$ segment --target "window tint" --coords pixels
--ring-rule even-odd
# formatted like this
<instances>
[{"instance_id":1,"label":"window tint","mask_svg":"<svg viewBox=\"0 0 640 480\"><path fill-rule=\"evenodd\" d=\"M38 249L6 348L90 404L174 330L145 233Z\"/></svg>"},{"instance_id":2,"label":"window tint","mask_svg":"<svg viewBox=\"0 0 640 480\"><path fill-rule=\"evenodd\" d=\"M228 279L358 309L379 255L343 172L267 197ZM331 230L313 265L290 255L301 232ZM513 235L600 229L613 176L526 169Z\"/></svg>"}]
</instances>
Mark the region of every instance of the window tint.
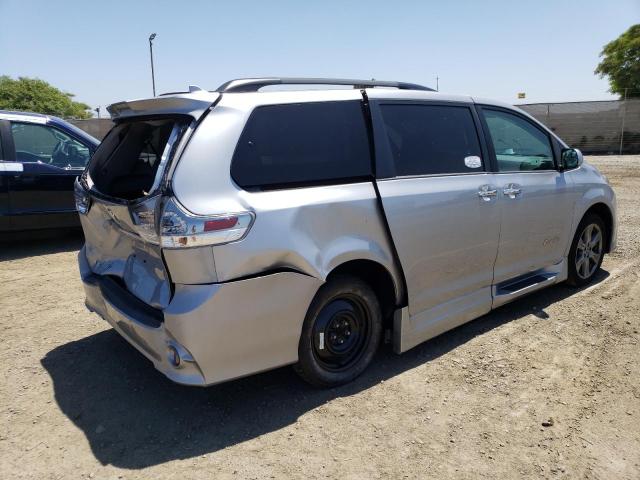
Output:
<instances>
[{"instance_id":1,"label":"window tint","mask_svg":"<svg viewBox=\"0 0 640 480\"><path fill-rule=\"evenodd\" d=\"M495 151L498 165L498 171L514 171L545 170L554 169L555 167L551 143L547 135L528 121L516 115L496 110L482 109L484 114Z\"/></svg>"},{"instance_id":2,"label":"window tint","mask_svg":"<svg viewBox=\"0 0 640 480\"><path fill-rule=\"evenodd\" d=\"M89 148L60 130L43 125L12 122L11 127L16 153L16 160L20 162L40 162L63 168L84 168L90 156Z\"/></svg>"},{"instance_id":3,"label":"window tint","mask_svg":"<svg viewBox=\"0 0 640 480\"><path fill-rule=\"evenodd\" d=\"M381 105L382 115L394 161L397 175L453 174L457 173L478 172L482 170L480 145L470 109L466 107L398 104L399 105Z\"/></svg>"},{"instance_id":4,"label":"window tint","mask_svg":"<svg viewBox=\"0 0 640 480\"><path fill-rule=\"evenodd\" d=\"M289 184L300 184L368 176L371 172L371 165L368 138L360 101L309 103L264 106L256 108L249 119L236 148L231 167L232 178L242 187L274 187Z\"/></svg>"}]
</instances>

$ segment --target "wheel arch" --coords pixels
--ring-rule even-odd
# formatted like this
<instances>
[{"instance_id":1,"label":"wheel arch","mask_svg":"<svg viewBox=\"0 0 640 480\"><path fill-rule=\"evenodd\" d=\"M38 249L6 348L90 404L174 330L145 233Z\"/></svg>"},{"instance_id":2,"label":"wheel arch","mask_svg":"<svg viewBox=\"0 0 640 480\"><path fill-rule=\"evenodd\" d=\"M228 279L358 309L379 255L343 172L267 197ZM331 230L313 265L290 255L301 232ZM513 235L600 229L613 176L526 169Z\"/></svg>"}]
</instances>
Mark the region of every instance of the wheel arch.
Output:
<instances>
[{"instance_id":1,"label":"wheel arch","mask_svg":"<svg viewBox=\"0 0 640 480\"><path fill-rule=\"evenodd\" d=\"M363 259L356 259L347 261L336 266L327 275L326 280L329 281L336 276L341 275L351 275L359 278L369 284L374 291L381 305L384 323L383 328L392 328L393 314L397 307L402 305L403 293L400 287L395 280L391 272L383 265L373 260Z\"/></svg>"},{"instance_id":2,"label":"wheel arch","mask_svg":"<svg viewBox=\"0 0 640 480\"><path fill-rule=\"evenodd\" d=\"M592 205L585 211L580 219L580 222L586 216L590 214L596 214L602 219L605 224L606 233L605 238L605 252L608 253L611 251L611 247L614 230L614 219L613 214L608 205L602 202L599 202Z\"/></svg>"}]
</instances>

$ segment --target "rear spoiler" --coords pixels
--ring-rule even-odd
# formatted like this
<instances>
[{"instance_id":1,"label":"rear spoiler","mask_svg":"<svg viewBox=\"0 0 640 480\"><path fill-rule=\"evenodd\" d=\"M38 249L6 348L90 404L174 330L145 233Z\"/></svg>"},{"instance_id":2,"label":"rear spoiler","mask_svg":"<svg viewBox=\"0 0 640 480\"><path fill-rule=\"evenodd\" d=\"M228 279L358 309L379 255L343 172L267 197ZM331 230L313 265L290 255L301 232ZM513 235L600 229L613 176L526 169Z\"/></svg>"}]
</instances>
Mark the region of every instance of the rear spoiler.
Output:
<instances>
[{"instance_id":1,"label":"rear spoiler","mask_svg":"<svg viewBox=\"0 0 640 480\"><path fill-rule=\"evenodd\" d=\"M220 95L218 92L208 92L200 90L192 93L177 94L152 98L119 102L108 106L107 109L114 121L131 117L138 116L170 114L177 114L188 115L197 120L201 117L204 112L216 102Z\"/></svg>"}]
</instances>

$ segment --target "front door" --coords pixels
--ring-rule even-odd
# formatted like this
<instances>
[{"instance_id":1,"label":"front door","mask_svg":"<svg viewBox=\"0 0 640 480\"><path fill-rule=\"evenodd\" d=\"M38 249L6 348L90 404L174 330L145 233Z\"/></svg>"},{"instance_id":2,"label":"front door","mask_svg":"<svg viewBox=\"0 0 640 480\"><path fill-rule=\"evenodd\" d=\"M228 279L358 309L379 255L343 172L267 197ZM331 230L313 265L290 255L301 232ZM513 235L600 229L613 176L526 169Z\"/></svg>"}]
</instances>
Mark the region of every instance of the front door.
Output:
<instances>
[{"instance_id":1,"label":"front door","mask_svg":"<svg viewBox=\"0 0 640 480\"><path fill-rule=\"evenodd\" d=\"M378 171L385 170L384 163L390 169L386 178L379 178L377 183L389 227L406 280L409 318L404 320L401 351L489 311L491 307L491 289L500 228L500 217L496 202L495 175L486 171L483 151L476 126L475 113L470 104L398 103L381 100L372 106Z\"/></svg>"},{"instance_id":2,"label":"front door","mask_svg":"<svg viewBox=\"0 0 640 480\"><path fill-rule=\"evenodd\" d=\"M44 228L79 225L75 209L73 190L73 184L76 177L81 174L90 156L89 148L59 129L47 125L18 122L11 122L11 132L15 153L15 160L22 165L21 172L9 178L10 193L10 208L15 229Z\"/></svg>"},{"instance_id":3,"label":"front door","mask_svg":"<svg viewBox=\"0 0 640 480\"><path fill-rule=\"evenodd\" d=\"M552 142L549 134L525 116L502 109L483 107L481 111L490 143L490 149L495 156L496 179L498 190L498 203L501 213L501 229L500 242L494 271L494 282L498 284L543 269L552 269L562 262L571 239L573 210L575 201L575 189L563 172L558 171Z\"/></svg>"},{"instance_id":4,"label":"front door","mask_svg":"<svg viewBox=\"0 0 640 480\"><path fill-rule=\"evenodd\" d=\"M11 160L14 160L8 156L9 151L5 153L6 146L5 143L9 143L2 138L9 135L9 122L5 120L0 120L0 232L11 230L11 219L9 211L9 177L15 174L16 170L22 167Z\"/></svg>"}]
</instances>

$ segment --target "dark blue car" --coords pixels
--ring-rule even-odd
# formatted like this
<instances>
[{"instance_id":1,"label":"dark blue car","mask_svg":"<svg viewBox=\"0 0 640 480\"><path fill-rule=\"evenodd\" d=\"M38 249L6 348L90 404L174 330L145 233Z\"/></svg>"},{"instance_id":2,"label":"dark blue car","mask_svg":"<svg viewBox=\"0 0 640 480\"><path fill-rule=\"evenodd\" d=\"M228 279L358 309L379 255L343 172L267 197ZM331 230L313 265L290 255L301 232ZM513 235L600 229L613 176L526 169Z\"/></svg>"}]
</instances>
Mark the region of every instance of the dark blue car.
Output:
<instances>
[{"instance_id":1,"label":"dark blue car","mask_svg":"<svg viewBox=\"0 0 640 480\"><path fill-rule=\"evenodd\" d=\"M73 188L75 178L82 172L98 145L99 141L76 127L56 117L32 113L0 111L0 232L71 227L80 225L75 208Z\"/></svg>"}]
</instances>

